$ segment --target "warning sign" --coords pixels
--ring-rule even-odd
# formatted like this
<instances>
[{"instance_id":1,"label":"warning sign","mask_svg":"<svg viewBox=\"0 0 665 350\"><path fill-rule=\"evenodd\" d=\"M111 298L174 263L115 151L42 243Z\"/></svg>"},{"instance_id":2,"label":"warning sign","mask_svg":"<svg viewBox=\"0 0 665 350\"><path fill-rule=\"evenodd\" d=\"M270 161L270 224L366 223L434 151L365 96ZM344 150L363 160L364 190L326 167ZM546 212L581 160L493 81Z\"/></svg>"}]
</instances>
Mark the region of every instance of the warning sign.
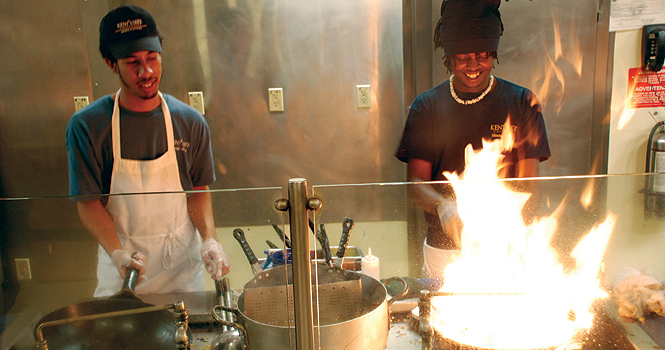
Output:
<instances>
[{"instance_id":1,"label":"warning sign","mask_svg":"<svg viewBox=\"0 0 665 350\"><path fill-rule=\"evenodd\" d=\"M665 69L655 72L646 72L639 68L633 68L629 70L628 85L628 108L635 108L665 107Z\"/></svg>"}]
</instances>

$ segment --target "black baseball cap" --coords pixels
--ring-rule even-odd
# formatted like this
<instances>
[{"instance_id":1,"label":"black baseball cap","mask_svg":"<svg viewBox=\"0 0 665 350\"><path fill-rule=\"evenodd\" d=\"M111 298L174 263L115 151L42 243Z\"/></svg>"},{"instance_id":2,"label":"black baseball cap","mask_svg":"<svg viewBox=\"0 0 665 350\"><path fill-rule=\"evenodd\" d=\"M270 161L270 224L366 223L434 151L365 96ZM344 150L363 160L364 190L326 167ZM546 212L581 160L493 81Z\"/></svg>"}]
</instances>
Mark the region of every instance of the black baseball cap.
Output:
<instances>
[{"instance_id":1,"label":"black baseball cap","mask_svg":"<svg viewBox=\"0 0 665 350\"><path fill-rule=\"evenodd\" d=\"M162 52L162 47L160 41L160 35L156 24L149 12L142 8L132 5L123 5L106 14L100 24L100 44L105 42L115 59L121 59L130 56L133 52L146 50L151 51Z\"/></svg>"}]
</instances>

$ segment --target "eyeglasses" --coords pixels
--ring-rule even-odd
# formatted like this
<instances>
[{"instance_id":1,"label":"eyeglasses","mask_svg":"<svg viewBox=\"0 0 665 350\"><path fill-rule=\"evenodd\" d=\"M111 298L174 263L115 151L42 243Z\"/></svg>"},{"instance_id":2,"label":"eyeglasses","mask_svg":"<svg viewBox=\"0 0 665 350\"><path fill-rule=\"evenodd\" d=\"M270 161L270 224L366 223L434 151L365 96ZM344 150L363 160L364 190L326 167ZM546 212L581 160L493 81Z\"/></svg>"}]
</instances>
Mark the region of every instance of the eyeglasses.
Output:
<instances>
[{"instance_id":1,"label":"eyeglasses","mask_svg":"<svg viewBox=\"0 0 665 350\"><path fill-rule=\"evenodd\" d=\"M482 52L478 53L464 54L454 55L454 57L456 62L464 64L468 64L471 60L471 57L474 56L477 61L482 63L486 62L490 59L492 58L491 52Z\"/></svg>"}]
</instances>

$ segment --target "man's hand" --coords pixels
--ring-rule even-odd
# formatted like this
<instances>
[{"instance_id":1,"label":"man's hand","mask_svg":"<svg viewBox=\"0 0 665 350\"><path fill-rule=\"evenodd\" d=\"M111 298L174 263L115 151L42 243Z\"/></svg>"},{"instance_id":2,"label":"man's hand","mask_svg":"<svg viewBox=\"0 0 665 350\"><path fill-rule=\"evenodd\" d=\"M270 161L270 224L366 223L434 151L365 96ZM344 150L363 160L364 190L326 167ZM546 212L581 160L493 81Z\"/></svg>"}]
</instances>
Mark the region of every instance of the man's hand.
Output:
<instances>
[{"instance_id":1,"label":"man's hand","mask_svg":"<svg viewBox=\"0 0 665 350\"><path fill-rule=\"evenodd\" d=\"M455 201L449 198L444 198L442 197L439 202L439 204L437 207L437 212L439 216L441 222L441 226L444 227L450 225L453 220L458 216L457 209L457 205Z\"/></svg>"},{"instance_id":2,"label":"man's hand","mask_svg":"<svg viewBox=\"0 0 665 350\"><path fill-rule=\"evenodd\" d=\"M114 251L111 255L111 257L122 279L124 279L126 274L129 267L133 267L138 271L139 275L137 282L137 284L141 282L146 279L145 274L145 268L146 258L142 253L138 252L131 254L125 250L119 249Z\"/></svg>"},{"instance_id":3,"label":"man's hand","mask_svg":"<svg viewBox=\"0 0 665 350\"><path fill-rule=\"evenodd\" d=\"M437 211L443 231L452 241L458 249L461 247L461 235L462 223L458 213L457 202L452 199L441 196L438 202Z\"/></svg>"},{"instance_id":4,"label":"man's hand","mask_svg":"<svg viewBox=\"0 0 665 350\"><path fill-rule=\"evenodd\" d=\"M221 244L215 238L209 238L202 243L201 250L201 256L206 269L212 276L213 280L221 280L222 276L226 275L230 269L230 260L228 256L224 251Z\"/></svg>"}]
</instances>

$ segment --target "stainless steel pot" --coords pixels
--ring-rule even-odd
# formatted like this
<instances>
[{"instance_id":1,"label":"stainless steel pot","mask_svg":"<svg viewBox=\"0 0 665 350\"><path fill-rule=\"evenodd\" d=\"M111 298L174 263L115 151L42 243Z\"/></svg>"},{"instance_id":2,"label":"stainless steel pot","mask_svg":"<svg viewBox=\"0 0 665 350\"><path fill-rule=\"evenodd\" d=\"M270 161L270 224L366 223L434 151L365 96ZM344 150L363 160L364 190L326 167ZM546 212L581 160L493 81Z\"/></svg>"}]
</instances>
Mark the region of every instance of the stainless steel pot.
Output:
<instances>
[{"instance_id":1,"label":"stainless steel pot","mask_svg":"<svg viewBox=\"0 0 665 350\"><path fill-rule=\"evenodd\" d=\"M321 349L370 350L380 350L386 346L390 324L389 311L389 305L408 292L408 286L400 277L394 277L384 282L386 284L396 280L401 280L404 284L405 288L403 292L389 299L385 285L371 277L357 272L345 271L357 276L361 281L361 290L359 310L348 311L344 306L346 300L342 299L332 305L320 305L321 314L331 312L337 309L344 310L343 314L331 315L314 315L315 333L314 341ZM269 324L249 317L245 308L245 291L238 298L238 309L249 339L249 343L252 350L285 349L296 350L295 337L295 330L292 319L288 326ZM340 320L329 324L325 320ZM331 267L319 266L318 268L324 270Z\"/></svg>"}]
</instances>

